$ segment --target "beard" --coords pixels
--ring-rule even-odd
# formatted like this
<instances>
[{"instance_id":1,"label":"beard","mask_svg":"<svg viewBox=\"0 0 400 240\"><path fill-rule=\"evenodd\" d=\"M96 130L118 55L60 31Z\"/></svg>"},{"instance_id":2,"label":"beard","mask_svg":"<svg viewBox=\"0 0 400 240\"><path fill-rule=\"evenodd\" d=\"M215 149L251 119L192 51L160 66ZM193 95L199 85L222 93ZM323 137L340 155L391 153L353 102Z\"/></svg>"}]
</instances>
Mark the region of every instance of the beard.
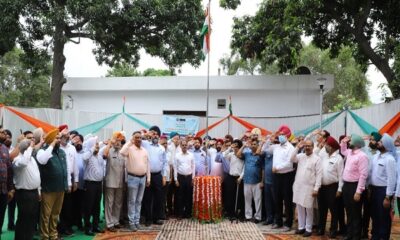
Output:
<instances>
[{"instance_id":1,"label":"beard","mask_svg":"<svg viewBox=\"0 0 400 240\"><path fill-rule=\"evenodd\" d=\"M12 141L10 140L6 140L3 142L6 147L9 148L11 147L12 143Z\"/></svg>"},{"instance_id":2,"label":"beard","mask_svg":"<svg viewBox=\"0 0 400 240\"><path fill-rule=\"evenodd\" d=\"M76 146L75 144L75 148L77 152L80 152L82 149L83 148L81 144L77 144Z\"/></svg>"},{"instance_id":3,"label":"beard","mask_svg":"<svg viewBox=\"0 0 400 240\"><path fill-rule=\"evenodd\" d=\"M377 144L374 144L370 142L369 145L370 148L374 150L378 149L377 148Z\"/></svg>"},{"instance_id":4,"label":"beard","mask_svg":"<svg viewBox=\"0 0 400 240\"><path fill-rule=\"evenodd\" d=\"M216 147L216 149L219 153L221 151L221 147Z\"/></svg>"},{"instance_id":5,"label":"beard","mask_svg":"<svg viewBox=\"0 0 400 240\"><path fill-rule=\"evenodd\" d=\"M5 142L6 138L7 137L0 137L0 144L3 144Z\"/></svg>"},{"instance_id":6,"label":"beard","mask_svg":"<svg viewBox=\"0 0 400 240\"><path fill-rule=\"evenodd\" d=\"M200 145L196 145L194 146L195 150L199 150L200 149Z\"/></svg>"},{"instance_id":7,"label":"beard","mask_svg":"<svg viewBox=\"0 0 400 240\"><path fill-rule=\"evenodd\" d=\"M385 152L386 151L385 147L381 146L377 146L377 148L375 148L381 152Z\"/></svg>"}]
</instances>

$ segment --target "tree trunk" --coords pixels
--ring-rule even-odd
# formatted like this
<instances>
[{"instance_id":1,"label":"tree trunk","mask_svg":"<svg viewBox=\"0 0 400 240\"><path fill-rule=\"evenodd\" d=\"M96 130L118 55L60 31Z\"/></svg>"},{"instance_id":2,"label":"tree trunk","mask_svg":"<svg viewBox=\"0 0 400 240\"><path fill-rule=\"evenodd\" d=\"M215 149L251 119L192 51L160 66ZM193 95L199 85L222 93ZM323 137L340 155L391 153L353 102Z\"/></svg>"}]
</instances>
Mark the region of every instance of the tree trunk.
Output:
<instances>
[{"instance_id":1,"label":"tree trunk","mask_svg":"<svg viewBox=\"0 0 400 240\"><path fill-rule=\"evenodd\" d=\"M361 33L355 33L355 38L359 45L362 51L371 61L381 72L387 80L389 89L391 90L392 94L395 99L400 98L400 87L395 84L392 84L395 82L396 78L395 74L393 70L390 66L388 61L387 61L376 53L371 47L369 42L365 36Z\"/></svg>"},{"instance_id":2,"label":"tree trunk","mask_svg":"<svg viewBox=\"0 0 400 240\"><path fill-rule=\"evenodd\" d=\"M61 109L62 105L61 104L61 94L62 88L66 80L63 75L66 59L63 53L65 44L64 27L65 26L64 22L60 20L56 25L55 28L54 40L53 59L52 79L51 86L51 98L50 107L52 108Z\"/></svg>"}]
</instances>

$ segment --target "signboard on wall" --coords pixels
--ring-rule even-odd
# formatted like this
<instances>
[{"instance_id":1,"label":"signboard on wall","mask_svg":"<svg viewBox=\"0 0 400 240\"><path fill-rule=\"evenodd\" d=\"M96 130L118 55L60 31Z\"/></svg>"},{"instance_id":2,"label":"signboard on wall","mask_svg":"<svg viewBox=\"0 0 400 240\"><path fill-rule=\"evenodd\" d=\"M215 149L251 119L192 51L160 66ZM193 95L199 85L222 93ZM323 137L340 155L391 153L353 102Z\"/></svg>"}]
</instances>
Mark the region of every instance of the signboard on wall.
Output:
<instances>
[{"instance_id":1,"label":"signboard on wall","mask_svg":"<svg viewBox=\"0 0 400 240\"><path fill-rule=\"evenodd\" d=\"M194 116L179 116L167 115L163 115L162 124L162 132L168 134L172 132L176 132L180 134L181 135L194 134L198 132L199 128L199 118Z\"/></svg>"}]
</instances>

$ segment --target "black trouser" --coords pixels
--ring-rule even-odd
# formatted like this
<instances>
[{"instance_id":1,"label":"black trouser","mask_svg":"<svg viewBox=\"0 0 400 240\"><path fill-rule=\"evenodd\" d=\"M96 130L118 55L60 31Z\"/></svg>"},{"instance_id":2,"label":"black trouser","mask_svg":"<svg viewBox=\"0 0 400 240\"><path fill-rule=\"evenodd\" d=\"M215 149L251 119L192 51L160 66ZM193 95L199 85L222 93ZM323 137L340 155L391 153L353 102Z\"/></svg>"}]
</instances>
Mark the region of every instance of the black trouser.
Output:
<instances>
[{"instance_id":1,"label":"black trouser","mask_svg":"<svg viewBox=\"0 0 400 240\"><path fill-rule=\"evenodd\" d=\"M362 217L362 236L368 236L368 232L370 221L371 216L370 211L371 206L370 199L369 189L365 189L365 190L362 195L361 201L362 201L363 210Z\"/></svg>"},{"instance_id":2,"label":"black trouser","mask_svg":"<svg viewBox=\"0 0 400 240\"><path fill-rule=\"evenodd\" d=\"M92 226L93 229L98 228L99 224L100 210L101 199L102 189L102 182L100 181L89 181L85 180L85 189L86 189L84 197L85 201L84 202L84 216L85 226L86 230L90 230ZM91 226L90 221L90 217L93 216L93 225Z\"/></svg>"},{"instance_id":3,"label":"black trouser","mask_svg":"<svg viewBox=\"0 0 400 240\"><path fill-rule=\"evenodd\" d=\"M68 230L69 231L73 230L72 229L73 218L72 197L72 193L65 193L64 195L64 199L62 209L60 215L60 219L58 227L58 232L59 230L62 234L63 233Z\"/></svg>"},{"instance_id":4,"label":"black trouser","mask_svg":"<svg viewBox=\"0 0 400 240\"><path fill-rule=\"evenodd\" d=\"M4 221L5 213L7 206L8 199L7 194L0 194L0 226L3 226ZM1 230L0 233L1 235Z\"/></svg>"},{"instance_id":5,"label":"black trouser","mask_svg":"<svg viewBox=\"0 0 400 240\"><path fill-rule=\"evenodd\" d=\"M275 210L275 223L280 226L284 225L291 228L293 223L293 192L292 188L293 186L295 173L293 171L288 173L280 174L279 173L273 174L273 184L275 195L276 205ZM283 223L283 201L285 205L285 211L287 215L285 223Z\"/></svg>"},{"instance_id":6,"label":"black trouser","mask_svg":"<svg viewBox=\"0 0 400 240\"><path fill-rule=\"evenodd\" d=\"M39 208L39 204L38 191L37 189L31 190L26 190L20 189L16 191L15 195L16 203L18 206L18 215L16 225L15 236L15 240L29 240L33 239L34 234L37 221L37 212Z\"/></svg>"},{"instance_id":7,"label":"black trouser","mask_svg":"<svg viewBox=\"0 0 400 240\"><path fill-rule=\"evenodd\" d=\"M166 182L166 185L164 186L162 186L162 193L163 195L161 207L161 219L165 220L166 218L166 214L167 202L166 204L167 199L168 189L170 182Z\"/></svg>"},{"instance_id":8,"label":"black trouser","mask_svg":"<svg viewBox=\"0 0 400 240\"><path fill-rule=\"evenodd\" d=\"M79 228L83 228L82 221L84 214L84 197L85 191L81 189L77 189L76 191L72 193L72 204L73 206L71 210L72 214L72 219L73 225L75 225Z\"/></svg>"},{"instance_id":9,"label":"black trouser","mask_svg":"<svg viewBox=\"0 0 400 240\"><path fill-rule=\"evenodd\" d=\"M169 216L174 215L178 215L178 210L177 212L178 207L177 202L177 188L175 184L174 180L171 179L169 186L168 184L167 193L167 208L168 214Z\"/></svg>"},{"instance_id":10,"label":"black trouser","mask_svg":"<svg viewBox=\"0 0 400 240\"><path fill-rule=\"evenodd\" d=\"M230 173L223 172L223 175L221 187L221 194L222 200L223 212L223 216L225 216L230 217L226 215L228 215L226 205L227 207L227 202L231 200L227 198L227 184L226 180L229 174Z\"/></svg>"},{"instance_id":11,"label":"black trouser","mask_svg":"<svg viewBox=\"0 0 400 240\"><path fill-rule=\"evenodd\" d=\"M361 224L362 216L361 212L362 208L362 204L361 200L358 202L354 201L354 194L356 193L358 182L344 182L343 189L343 194L344 204L346 209L347 223L347 238L350 239L357 240L361 239L361 228L362 228Z\"/></svg>"},{"instance_id":12,"label":"black trouser","mask_svg":"<svg viewBox=\"0 0 400 240\"><path fill-rule=\"evenodd\" d=\"M244 197L243 182L242 180L240 184L237 184L237 180L239 176L237 176L227 175L224 180L226 188L226 194L225 198L228 200L225 203L225 207L227 212L227 216L231 218L232 217L244 218ZM235 210L236 196L238 190L237 208L237 212L235 214ZM236 216L237 213L239 213L239 216Z\"/></svg>"},{"instance_id":13,"label":"black trouser","mask_svg":"<svg viewBox=\"0 0 400 240\"><path fill-rule=\"evenodd\" d=\"M326 185L322 185L320 189L319 188L318 199L319 222L319 230L323 232L325 232L326 223L328 210L328 208L331 214L331 222L330 231L332 232L336 232L337 228L338 217L337 216L337 211L335 210L335 206L336 194L338 187L338 183L332 183L334 184Z\"/></svg>"},{"instance_id":14,"label":"black trouser","mask_svg":"<svg viewBox=\"0 0 400 240\"><path fill-rule=\"evenodd\" d=\"M335 199L335 211L337 211L338 222L339 228L339 232L344 233L348 232L347 231L347 229L345 219L345 215L344 204L343 195L340 195L339 197Z\"/></svg>"},{"instance_id":15,"label":"black trouser","mask_svg":"<svg viewBox=\"0 0 400 240\"><path fill-rule=\"evenodd\" d=\"M193 192L192 179L192 175L184 175L178 174L177 178L179 183L179 187L177 189L177 199L178 213L180 217L186 218L190 218L192 214L192 206Z\"/></svg>"},{"instance_id":16,"label":"black trouser","mask_svg":"<svg viewBox=\"0 0 400 240\"><path fill-rule=\"evenodd\" d=\"M267 223L274 223L275 208L276 204L275 201L274 189L273 184L270 184L264 183L264 196L263 194L264 199L264 203L266 220Z\"/></svg>"},{"instance_id":17,"label":"black trouser","mask_svg":"<svg viewBox=\"0 0 400 240\"><path fill-rule=\"evenodd\" d=\"M162 177L161 172L157 172L159 173L151 173L151 177L150 186L145 188L143 199L143 205L144 215L147 223L159 220L161 217L161 211L162 207L161 206L163 198L162 183Z\"/></svg>"},{"instance_id":18,"label":"black trouser","mask_svg":"<svg viewBox=\"0 0 400 240\"><path fill-rule=\"evenodd\" d=\"M392 220L391 219L391 207L387 208L383 208L383 204L386 194L386 187L378 187L370 186L371 196L370 202L371 204L372 230L372 240L389 240L390 238Z\"/></svg>"},{"instance_id":19,"label":"black trouser","mask_svg":"<svg viewBox=\"0 0 400 240\"><path fill-rule=\"evenodd\" d=\"M15 217L16 201L14 197L9 203L8 201L8 228L12 228L15 224Z\"/></svg>"}]
</instances>

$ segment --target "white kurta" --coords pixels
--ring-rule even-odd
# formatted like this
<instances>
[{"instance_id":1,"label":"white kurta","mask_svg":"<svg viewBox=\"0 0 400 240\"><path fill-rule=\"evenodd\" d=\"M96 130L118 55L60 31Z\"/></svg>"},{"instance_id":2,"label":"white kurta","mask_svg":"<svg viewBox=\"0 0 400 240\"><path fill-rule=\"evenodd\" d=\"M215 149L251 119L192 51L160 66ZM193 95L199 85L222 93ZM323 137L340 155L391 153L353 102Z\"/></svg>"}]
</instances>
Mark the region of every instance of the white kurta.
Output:
<instances>
[{"instance_id":1,"label":"white kurta","mask_svg":"<svg viewBox=\"0 0 400 240\"><path fill-rule=\"evenodd\" d=\"M313 208L315 199L312 195L313 191L318 191L321 185L322 172L322 168L321 164L320 157L315 154L308 156L304 153L296 154L297 150L292 156L291 162L298 162L295 180L293 186L293 202L302 206L306 208Z\"/></svg>"}]
</instances>

